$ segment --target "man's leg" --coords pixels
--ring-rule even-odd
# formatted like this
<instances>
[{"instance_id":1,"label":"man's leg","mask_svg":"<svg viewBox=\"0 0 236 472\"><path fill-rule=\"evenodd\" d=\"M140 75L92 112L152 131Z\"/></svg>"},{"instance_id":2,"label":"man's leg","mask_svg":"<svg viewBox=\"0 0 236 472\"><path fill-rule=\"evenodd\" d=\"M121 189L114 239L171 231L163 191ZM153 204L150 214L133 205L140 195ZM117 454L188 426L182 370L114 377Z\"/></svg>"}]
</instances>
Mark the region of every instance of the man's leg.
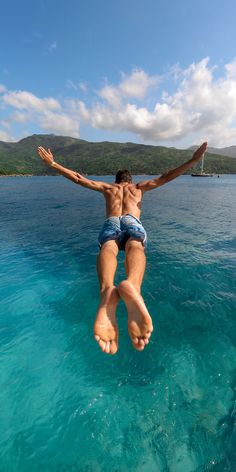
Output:
<instances>
[{"instance_id":1,"label":"man's leg","mask_svg":"<svg viewBox=\"0 0 236 472\"><path fill-rule=\"evenodd\" d=\"M116 308L120 297L117 289L114 285L114 278L117 266L117 260L118 248L117 244L114 240L110 240L102 245L97 261L97 269L100 286L100 297L101 299L96 318L94 326L94 332L95 338L103 352L114 354L117 352L118 346L118 331L116 319Z\"/></svg>"},{"instance_id":2,"label":"man's leg","mask_svg":"<svg viewBox=\"0 0 236 472\"><path fill-rule=\"evenodd\" d=\"M127 307L128 315L128 330L135 349L142 350L149 341L149 339L153 330L152 320L145 305L144 301L141 295L141 287L146 265L146 256L141 242L133 239L129 239L126 244L125 249L125 266L128 279L121 282L118 288L120 296L123 298Z\"/></svg>"}]
</instances>

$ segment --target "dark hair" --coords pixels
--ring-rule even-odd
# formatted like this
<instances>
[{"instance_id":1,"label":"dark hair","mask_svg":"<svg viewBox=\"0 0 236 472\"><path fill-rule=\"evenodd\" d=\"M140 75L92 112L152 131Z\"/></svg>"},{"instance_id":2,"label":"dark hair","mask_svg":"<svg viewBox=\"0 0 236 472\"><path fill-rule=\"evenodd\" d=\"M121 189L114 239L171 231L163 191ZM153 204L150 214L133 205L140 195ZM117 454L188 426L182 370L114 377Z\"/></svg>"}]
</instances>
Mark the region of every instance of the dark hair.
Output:
<instances>
[{"instance_id":1,"label":"dark hair","mask_svg":"<svg viewBox=\"0 0 236 472\"><path fill-rule=\"evenodd\" d=\"M119 183L118 184L122 182L132 183L132 177L129 171L125 169L123 170L119 170L116 174L115 183Z\"/></svg>"}]
</instances>

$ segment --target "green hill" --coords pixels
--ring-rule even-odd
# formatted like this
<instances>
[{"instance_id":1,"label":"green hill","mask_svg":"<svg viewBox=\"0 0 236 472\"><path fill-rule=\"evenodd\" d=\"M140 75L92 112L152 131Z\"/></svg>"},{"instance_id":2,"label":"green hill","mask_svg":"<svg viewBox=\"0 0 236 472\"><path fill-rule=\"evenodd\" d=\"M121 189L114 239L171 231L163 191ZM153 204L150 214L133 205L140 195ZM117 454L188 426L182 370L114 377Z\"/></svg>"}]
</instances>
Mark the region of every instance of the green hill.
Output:
<instances>
[{"instance_id":1,"label":"green hill","mask_svg":"<svg viewBox=\"0 0 236 472\"><path fill-rule=\"evenodd\" d=\"M12 143L0 142L0 175L19 174L46 175L59 175L56 171L50 168L43 163L37 154L37 147L40 145L46 148L50 148L54 155L54 159L59 163L64 166L84 174L97 175L115 174L119 168L128 168L132 174L160 174L167 170L178 166L192 156L192 150L182 150L158 146L129 143L97 142L93 143L78 139L67 137L51 135L34 135L23 139L16 143ZM236 160L229 157L206 153L204 172L223 173L236 173Z\"/></svg>"}]
</instances>

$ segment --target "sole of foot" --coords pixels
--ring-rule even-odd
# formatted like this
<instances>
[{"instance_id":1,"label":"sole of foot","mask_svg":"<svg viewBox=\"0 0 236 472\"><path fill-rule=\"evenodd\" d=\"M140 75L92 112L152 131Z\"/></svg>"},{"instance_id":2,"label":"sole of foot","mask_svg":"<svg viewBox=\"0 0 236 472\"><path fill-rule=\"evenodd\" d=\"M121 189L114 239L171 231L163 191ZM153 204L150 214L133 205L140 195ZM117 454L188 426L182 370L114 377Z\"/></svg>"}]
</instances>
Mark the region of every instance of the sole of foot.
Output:
<instances>
[{"instance_id":1,"label":"sole of foot","mask_svg":"<svg viewBox=\"0 0 236 472\"><path fill-rule=\"evenodd\" d=\"M133 344L134 348L140 351L144 349L149 342L153 328L152 319L149 313L142 297L138 290L127 280L123 280L120 284L118 288L119 293L126 305L128 313L128 330L131 340Z\"/></svg>"},{"instance_id":2,"label":"sole of foot","mask_svg":"<svg viewBox=\"0 0 236 472\"><path fill-rule=\"evenodd\" d=\"M94 325L94 337L100 347L102 351L108 354L115 354L118 349L118 328L116 318L116 310L118 302L120 298L119 293L116 287L111 287L106 290L102 296L102 300L99 306L97 313L96 319Z\"/></svg>"}]
</instances>

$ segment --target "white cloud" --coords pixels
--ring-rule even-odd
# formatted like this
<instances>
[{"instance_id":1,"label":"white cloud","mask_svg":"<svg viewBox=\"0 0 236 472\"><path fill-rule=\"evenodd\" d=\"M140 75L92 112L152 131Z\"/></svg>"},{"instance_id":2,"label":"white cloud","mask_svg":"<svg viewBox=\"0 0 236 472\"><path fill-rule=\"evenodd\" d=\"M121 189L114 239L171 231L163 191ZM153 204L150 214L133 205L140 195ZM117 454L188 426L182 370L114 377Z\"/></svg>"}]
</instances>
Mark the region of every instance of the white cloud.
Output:
<instances>
[{"instance_id":1,"label":"white cloud","mask_svg":"<svg viewBox=\"0 0 236 472\"><path fill-rule=\"evenodd\" d=\"M15 140L14 139L8 132L7 132L0 129L0 141L10 142Z\"/></svg>"},{"instance_id":2,"label":"white cloud","mask_svg":"<svg viewBox=\"0 0 236 472\"><path fill-rule=\"evenodd\" d=\"M26 112L22 112L16 111L10 115L9 120L10 122L23 123L27 122L27 121L31 120L31 114Z\"/></svg>"},{"instance_id":3,"label":"white cloud","mask_svg":"<svg viewBox=\"0 0 236 472\"><path fill-rule=\"evenodd\" d=\"M70 79L68 79L66 83L66 87L70 89L72 89L76 91L81 90L83 92L87 92L87 85L84 81L83 83L82 81L77 84L73 81Z\"/></svg>"},{"instance_id":4,"label":"white cloud","mask_svg":"<svg viewBox=\"0 0 236 472\"><path fill-rule=\"evenodd\" d=\"M39 121L42 128L52 133L52 132L57 134L67 135L73 137L79 138L80 134L79 133L79 122L75 120L66 114L64 113L55 113L48 111L41 116Z\"/></svg>"},{"instance_id":5,"label":"white cloud","mask_svg":"<svg viewBox=\"0 0 236 472\"><path fill-rule=\"evenodd\" d=\"M45 98L40 98L27 91L9 91L2 96L2 101L4 102L5 106L13 108L13 112L4 120L4 125L12 126L15 123L21 124L29 122L51 133L66 135L79 138L79 125L78 116L74 117L73 113L66 109L62 111L62 105L55 99L51 97ZM7 139L10 137L3 132L2 137Z\"/></svg>"},{"instance_id":6,"label":"white cloud","mask_svg":"<svg viewBox=\"0 0 236 472\"><path fill-rule=\"evenodd\" d=\"M149 89L156 86L161 79L157 76L149 76L141 69L136 69L129 75L122 74L122 80L118 86L114 86L107 84L98 92L99 96L109 103L113 107L120 108L123 100L128 98L142 100L147 94Z\"/></svg>"},{"instance_id":7,"label":"white cloud","mask_svg":"<svg viewBox=\"0 0 236 472\"><path fill-rule=\"evenodd\" d=\"M25 109L29 111L43 112L49 110L59 110L61 107L60 103L56 99L52 98L47 98L41 99L37 97L33 94L29 92L25 91L13 91L6 93L3 97L3 102L6 104L18 109Z\"/></svg>"},{"instance_id":8,"label":"white cloud","mask_svg":"<svg viewBox=\"0 0 236 472\"><path fill-rule=\"evenodd\" d=\"M87 84L85 83L87 82L81 82L83 81L79 82L79 84L78 84L81 91L86 92L87 92L88 88Z\"/></svg>"},{"instance_id":9,"label":"white cloud","mask_svg":"<svg viewBox=\"0 0 236 472\"><path fill-rule=\"evenodd\" d=\"M119 86L120 91L124 96L132 98L142 99L146 96L148 89L157 85L160 80L159 76L149 76L141 69L136 69L128 76L123 74L123 79Z\"/></svg>"},{"instance_id":10,"label":"white cloud","mask_svg":"<svg viewBox=\"0 0 236 472\"><path fill-rule=\"evenodd\" d=\"M81 100L78 105L79 105L78 111L80 116L82 117L83 121L88 122L89 122L90 115L89 111L85 105Z\"/></svg>"},{"instance_id":11,"label":"white cloud","mask_svg":"<svg viewBox=\"0 0 236 472\"><path fill-rule=\"evenodd\" d=\"M107 86L103 87L99 93L100 97L104 99L110 105L115 108L121 108L122 98L119 88L117 88L113 86L105 85Z\"/></svg>"},{"instance_id":12,"label":"white cloud","mask_svg":"<svg viewBox=\"0 0 236 472\"><path fill-rule=\"evenodd\" d=\"M236 57L232 62L225 65L225 68L227 73L227 77L230 79L236 79Z\"/></svg>"},{"instance_id":13,"label":"white cloud","mask_svg":"<svg viewBox=\"0 0 236 472\"><path fill-rule=\"evenodd\" d=\"M86 106L85 103L80 100L76 99L68 99L64 101L65 105L65 109L67 110L67 114L77 121L81 119L86 122L86 121L90 122L90 112Z\"/></svg>"},{"instance_id":14,"label":"white cloud","mask_svg":"<svg viewBox=\"0 0 236 472\"><path fill-rule=\"evenodd\" d=\"M6 88L3 84L0 84L0 93L5 93L7 89Z\"/></svg>"},{"instance_id":15,"label":"white cloud","mask_svg":"<svg viewBox=\"0 0 236 472\"><path fill-rule=\"evenodd\" d=\"M10 129L11 126L9 121L7 120L1 120L0 122L0 126L2 126L7 129Z\"/></svg>"}]
</instances>

